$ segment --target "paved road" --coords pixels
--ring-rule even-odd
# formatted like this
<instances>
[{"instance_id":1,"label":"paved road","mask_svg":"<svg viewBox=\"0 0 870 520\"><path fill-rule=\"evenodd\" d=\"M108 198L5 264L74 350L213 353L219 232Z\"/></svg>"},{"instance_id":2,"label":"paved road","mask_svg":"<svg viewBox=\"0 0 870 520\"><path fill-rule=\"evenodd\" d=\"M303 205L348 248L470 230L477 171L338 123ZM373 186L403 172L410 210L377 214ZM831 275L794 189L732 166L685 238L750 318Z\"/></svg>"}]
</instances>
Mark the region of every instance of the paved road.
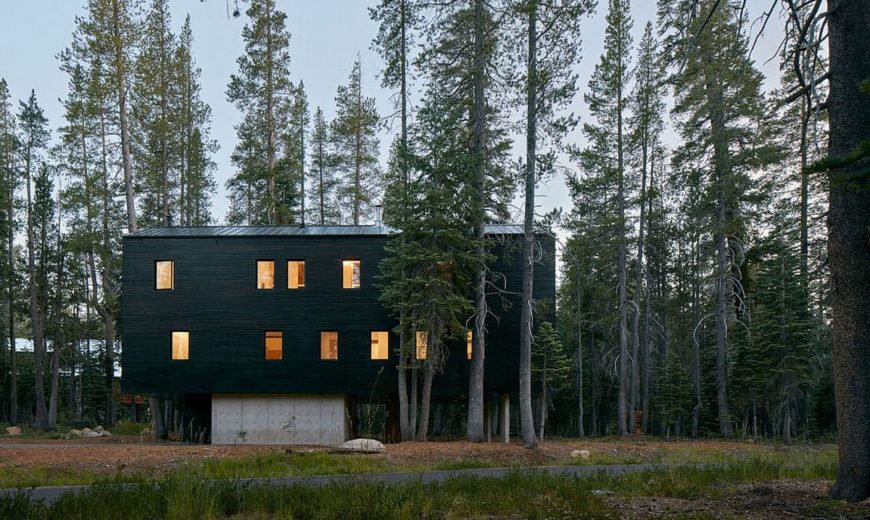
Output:
<instances>
[{"instance_id":1,"label":"paved road","mask_svg":"<svg viewBox=\"0 0 870 520\"><path fill-rule=\"evenodd\" d=\"M312 476L237 479L232 481L239 486L258 485L284 486L295 485L321 486L332 483L351 482L365 482L394 484L412 481L420 481L424 483L437 482L460 476L492 477L500 478L513 472L516 468L479 468L471 469L413 472ZM533 471L556 475L583 477L598 474L617 476L632 473L661 469L674 466L665 464L632 464L625 465L546 466L523 468L522 471ZM30 493L32 500L41 500L51 504L66 493L77 494L88 490L92 486L58 486L0 490L0 496L8 496L20 493Z\"/></svg>"}]
</instances>

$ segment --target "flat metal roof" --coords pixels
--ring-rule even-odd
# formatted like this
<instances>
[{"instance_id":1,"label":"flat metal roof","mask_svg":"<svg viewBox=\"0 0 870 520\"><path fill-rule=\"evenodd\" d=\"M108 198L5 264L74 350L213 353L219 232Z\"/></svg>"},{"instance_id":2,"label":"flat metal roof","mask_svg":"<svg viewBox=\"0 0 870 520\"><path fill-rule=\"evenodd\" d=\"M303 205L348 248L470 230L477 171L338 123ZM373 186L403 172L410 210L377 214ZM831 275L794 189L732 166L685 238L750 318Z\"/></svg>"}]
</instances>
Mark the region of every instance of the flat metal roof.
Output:
<instances>
[{"instance_id":1,"label":"flat metal roof","mask_svg":"<svg viewBox=\"0 0 870 520\"><path fill-rule=\"evenodd\" d=\"M258 237L301 236L350 236L371 235L382 236L397 233L397 229L382 225L332 225L328 226L236 226L156 227L144 229L125 235L125 238L197 238L220 237ZM515 224L489 224L484 227L488 235L514 235L523 233L523 226Z\"/></svg>"}]
</instances>

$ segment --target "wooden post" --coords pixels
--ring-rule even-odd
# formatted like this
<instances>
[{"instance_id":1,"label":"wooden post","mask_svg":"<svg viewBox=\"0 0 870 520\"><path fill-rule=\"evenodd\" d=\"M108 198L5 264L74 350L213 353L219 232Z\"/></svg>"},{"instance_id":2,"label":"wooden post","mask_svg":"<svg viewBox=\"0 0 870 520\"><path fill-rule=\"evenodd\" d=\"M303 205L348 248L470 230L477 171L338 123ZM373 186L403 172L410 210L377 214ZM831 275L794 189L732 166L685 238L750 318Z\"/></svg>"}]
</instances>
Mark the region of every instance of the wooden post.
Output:
<instances>
[{"instance_id":1,"label":"wooden post","mask_svg":"<svg viewBox=\"0 0 870 520\"><path fill-rule=\"evenodd\" d=\"M504 443L510 443L510 398L509 394L505 393L500 396L500 407L499 416L501 420L501 432L503 437Z\"/></svg>"}]
</instances>

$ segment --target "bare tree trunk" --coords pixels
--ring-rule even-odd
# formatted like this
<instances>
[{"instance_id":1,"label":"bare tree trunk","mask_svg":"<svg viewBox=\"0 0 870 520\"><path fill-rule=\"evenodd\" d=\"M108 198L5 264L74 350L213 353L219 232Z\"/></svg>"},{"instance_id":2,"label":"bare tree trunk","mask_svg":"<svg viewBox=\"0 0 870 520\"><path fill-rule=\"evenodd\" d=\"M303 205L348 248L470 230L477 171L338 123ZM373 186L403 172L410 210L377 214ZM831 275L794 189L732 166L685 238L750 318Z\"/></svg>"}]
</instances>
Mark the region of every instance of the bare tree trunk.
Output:
<instances>
[{"instance_id":1,"label":"bare tree trunk","mask_svg":"<svg viewBox=\"0 0 870 520\"><path fill-rule=\"evenodd\" d=\"M124 48L125 42L121 33L121 0L112 0L113 30L112 40L114 47L115 73L115 84L118 106L118 113L120 129L123 174L125 187L128 231L132 233L138 230L136 215L130 142L129 116L127 106L126 63Z\"/></svg>"},{"instance_id":2,"label":"bare tree trunk","mask_svg":"<svg viewBox=\"0 0 870 520\"><path fill-rule=\"evenodd\" d=\"M399 420L401 441L407 441L413 438L409 420L407 378L407 360L408 358L406 349L407 343L407 333L403 330L400 334L399 356L398 377Z\"/></svg>"},{"instance_id":3,"label":"bare tree trunk","mask_svg":"<svg viewBox=\"0 0 870 520\"><path fill-rule=\"evenodd\" d=\"M475 324L473 336L472 355L469 372L469 385L467 431L467 439L472 442L485 442L484 419L484 368L487 307L486 303L485 234L485 223L486 205L484 161L485 153L483 140L485 127L484 88L483 76L485 67L484 52L484 44L485 32L483 24L484 10L484 0L470 0L474 18L473 55L473 95L474 101L472 114L473 136L473 151L475 174L473 183L477 206L474 219L476 244L476 255L479 265L474 275L474 285Z\"/></svg>"},{"instance_id":4,"label":"bare tree trunk","mask_svg":"<svg viewBox=\"0 0 870 520\"><path fill-rule=\"evenodd\" d=\"M420 422L417 434L417 440L423 441L427 441L429 422L432 383L434 376L434 368L432 363L428 360L424 362L424 374L421 401L421 407Z\"/></svg>"},{"instance_id":5,"label":"bare tree trunk","mask_svg":"<svg viewBox=\"0 0 870 520\"><path fill-rule=\"evenodd\" d=\"M642 413L642 431L646 433L648 397L643 391L643 382L644 376L642 368L645 364L646 354L641 344L640 328L641 316L641 299L644 275L644 238L646 210L647 145L645 141L642 151L642 159L640 197L640 207L639 230L637 246L637 263L635 273L635 290L633 299L634 307L632 338L633 364L634 369L632 379L633 384L631 401L632 405L630 408L633 415L636 409L635 395L640 396ZM633 416L630 421L635 422Z\"/></svg>"},{"instance_id":6,"label":"bare tree trunk","mask_svg":"<svg viewBox=\"0 0 870 520\"><path fill-rule=\"evenodd\" d=\"M838 478L831 492L834 497L860 501L870 496L870 362L870 321L866 305L870 298L870 242L870 190L866 189L868 161L866 147L870 129L870 98L866 89L870 67L870 11L866 2L828 0L829 49L831 74L829 102L830 145L829 158L843 159L864 143L864 158L851 164L837 165L830 170L828 229L829 233L828 251L831 274L833 325L833 371L837 410ZM853 188L863 180L863 189Z\"/></svg>"},{"instance_id":7,"label":"bare tree trunk","mask_svg":"<svg viewBox=\"0 0 870 520\"><path fill-rule=\"evenodd\" d=\"M585 437L584 420L583 385L583 369L582 332L582 325L580 272L578 267L576 296L577 308L577 342L576 365L577 374L576 375L576 382L578 391L577 404L578 408L577 429L577 433L578 437Z\"/></svg>"},{"instance_id":8,"label":"bare tree trunk","mask_svg":"<svg viewBox=\"0 0 870 520\"><path fill-rule=\"evenodd\" d=\"M36 415L34 421L35 426L46 431L50 429L45 399L44 376L45 349L44 334L44 314L39 302L35 261L35 251L36 245L34 236L33 221L32 189L31 187L32 167L30 150L28 145L25 162L26 184L26 221L27 231L29 306L32 332L34 357L34 382Z\"/></svg>"},{"instance_id":9,"label":"bare tree trunk","mask_svg":"<svg viewBox=\"0 0 870 520\"><path fill-rule=\"evenodd\" d=\"M618 367L618 410L617 427L619 435L624 436L634 432L634 420L629 420L628 413L628 399L632 389L628 363L627 298L627 271L626 230L624 182L624 169L622 124L621 87L617 90L617 174L618 236L618 324L619 344Z\"/></svg>"},{"instance_id":10,"label":"bare tree trunk","mask_svg":"<svg viewBox=\"0 0 870 520\"><path fill-rule=\"evenodd\" d=\"M534 228L536 169L537 92L537 3L533 0L528 6L528 56L526 90L527 100L526 106L527 112L526 156L524 222L522 303L520 327L519 396L522 439L524 447L533 448L538 445L534 429L531 399L531 358L533 319ZM543 430L543 411L541 429Z\"/></svg>"},{"instance_id":11,"label":"bare tree trunk","mask_svg":"<svg viewBox=\"0 0 870 520\"><path fill-rule=\"evenodd\" d=\"M7 259L8 265L7 295L8 319L8 333L10 345L10 411L9 420L11 425L18 425L18 414L17 403L18 399L17 382L18 377L17 370L17 356L15 322L15 268L14 245L14 196L12 170L10 168L9 191L9 197L7 203L7 218L9 225L9 232L7 238L8 255Z\"/></svg>"},{"instance_id":12,"label":"bare tree trunk","mask_svg":"<svg viewBox=\"0 0 870 520\"><path fill-rule=\"evenodd\" d=\"M691 246L692 276L692 319L693 331L691 340L693 348L692 353L692 376L695 401L692 412L692 438L698 439L700 423L700 413L702 405L701 397L700 358L700 339L696 335L695 328L700 328L700 310L698 282L698 245L697 234L693 238Z\"/></svg>"},{"instance_id":13,"label":"bare tree trunk","mask_svg":"<svg viewBox=\"0 0 870 520\"><path fill-rule=\"evenodd\" d=\"M411 371L411 399L409 413L409 432L412 438L417 438L417 432L418 400L418 363L416 357L416 335L415 337L415 341L411 350L413 352L412 359L412 363L413 367Z\"/></svg>"}]
</instances>

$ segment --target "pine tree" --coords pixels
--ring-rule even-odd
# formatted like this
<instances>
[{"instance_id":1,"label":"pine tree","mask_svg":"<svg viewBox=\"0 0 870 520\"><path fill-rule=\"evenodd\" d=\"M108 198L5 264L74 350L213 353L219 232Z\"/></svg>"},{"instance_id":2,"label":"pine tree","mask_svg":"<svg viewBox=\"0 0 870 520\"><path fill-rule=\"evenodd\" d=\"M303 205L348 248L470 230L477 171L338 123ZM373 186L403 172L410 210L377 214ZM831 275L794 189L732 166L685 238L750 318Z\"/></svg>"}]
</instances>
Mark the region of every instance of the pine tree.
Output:
<instances>
[{"instance_id":1,"label":"pine tree","mask_svg":"<svg viewBox=\"0 0 870 520\"><path fill-rule=\"evenodd\" d=\"M628 122L629 134L628 139L631 150L630 162L634 170L639 170L638 177L640 181L637 202L639 213L637 244L637 255L635 263L635 282L633 299L632 354L634 369L630 410L636 412L635 395L639 395L641 400L642 428L645 434L649 426L649 377L650 365L648 328L650 320L650 304L649 283L647 283L644 311L641 311L641 296L644 292L644 280L646 269L644 264L646 251L645 235L648 215L648 184L657 161L662 154L660 136L664 128L663 114L664 110L663 96L660 79L661 73L657 52L657 43L652 31L652 23L648 21L638 48L638 56L635 71L635 84L628 103L632 113ZM641 331L641 317L642 313L645 330Z\"/></svg>"},{"instance_id":2,"label":"pine tree","mask_svg":"<svg viewBox=\"0 0 870 520\"><path fill-rule=\"evenodd\" d=\"M26 197L27 233L29 305L34 354L34 376L36 407L35 425L42 430L50 430L44 391L44 371L46 350L44 333L45 319L45 302L40 290L39 275L38 270L42 265L38 258L38 248L33 195L33 180L44 168L44 154L50 138L47 119L38 103L33 90L27 102L21 102L18 118L21 131L21 159L26 189Z\"/></svg>"},{"instance_id":3,"label":"pine tree","mask_svg":"<svg viewBox=\"0 0 870 520\"><path fill-rule=\"evenodd\" d=\"M0 217L2 235L7 239L3 241L5 250L1 261L3 279L7 281L6 288L6 310L8 321L7 333L9 348L9 384L8 388L9 404L9 423L15 425L18 421L18 375L15 342L15 267L14 257L15 223L14 219L15 195L18 180L16 161L18 142L16 131L16 118L13 110L7 83L5 79L0 78L0 195L4 208Z\"/></svg>"},{"instance_id":4,"label":"pine tree","mask_svg":"<svg viewBox=\"0 0 870 520\"><path fill-rule=\"evenodd\" d=\"M546 423L549 412L553 407L555 394L567 387L571 368L571 361L562 344L552 323L544 321L538 326L534 340L532 373L539 384L539 399L538 438L543 441Z\"/></svg>"},{"instance_id":5,"label":"pine tree","mask_svg":"<svg viewBox=\"0 0 870 520\"><path fill-rule=\"evenodd\" d=\"M392 207L414 207L414 211L402 217L403 227L401 236L392 238L387 247L388 256L381 265L382 300L399 320L398 331L407 333L426 332L426 359L415 360L423 369L420 422L419 427L409 420L410 434L424 441L427 436L432 384L435 374L442 371L447 357L447 345L450 340L460 340L466 337L466 319L472 310L466 291L475 258L472 252L474 242L467 223L467 212L460 201L468 199L468 186L461 181L464 144L456 128L462 126L461 111L452 110L437 89L429 88L413 131L413 154L408 157L410 177L406 187L399 182L391 183L386 195ZM392 173L399 178L404 174L398 167ZM416 406L416 398L412 397L412 404ZM411 361L412 370L418 366Z\"/></svg>"},{"instance_id":6,"label":"pine tree","mask_svg":"<svg viewBox=\"0 0 870 520\"><path fill-rule=\"evenodd\" d=\"M308 173L311 178L311 202L312 220L320 225L337 224L339 220L336 191L339 183L334 167L334 161L330 147L331 140L330 133L330 126L327 122L320 107L316 108L310 141L311 157L311 165Z\"/></svg>"},{"instance_id":7,"label":"pine tree","mask_svg":"<svg viewBox=\"0 0 870 520\"><path fill-rule=\"evenodd\" d=\"M417 67L428 72L429 87L451 95L442 102L451 112L464 114L465 126L455 130L467 145L461 152L464 159L456 164L462 167L462 182L471 188L468 201L468 225L475 231L476 271L473 277L474 317L472 355L469 377L467 436L473 442L484 442L484 406L483 383L486 336L486 319L489 313L486 300L487 275L486 264L488 256L484 224L490 221L505 221L508 215L507 204L515 191L515 179L507 172L506 157L510 145L506 138L501 100L496 91L494 76L501 72L503 52L499 30L491 5L481 0L469 0L465 2L452 2L434 6L432 15L421 30L428 35L423 53L418 57Z\"/></svg>"},{"instance_id":8,"label":"pine tree","mask_svg":"<svg viewBox=\"0 0 870 520\"><path fill-rule=\"evenodd\" d=\"M525 72L520 74L521 89L525 95L526 121L526 163L524 179L525 189L522 311L520 329L520 389L519 394L522 431L524 446L533 448L536 444L531 401L531 356L533 320L533 280L535 229L535 188L539 176L547 174L554 160L555 150L538 151L538 142L549 137L557 147L574 122L573 118L561 116L558 112L571 102L576 92L576 75L572 68L579 59L579 20L592 6L591 2L577 0L556 5L530 0L515 7L525 28L524 36L518 44L519 56L525 54ZM539 27L545 30L539 33Z\"/></svg>"},{"instance_id":9,"label":"pine tree","mask_svg":"<svg viewBox=\"0 0 870 520\"><path fill-rule=\"evenodd\" d=\"M409 210L405 205L408 201L407 192L409 181L409 153L408 130L409 120L408 99L410 54L414 40L415 30L420 22L417 11L417 2L410 0L382 0L377 6L369 9L370 18L379 23L378 33L373 43L385 61L381 85L398 91L398 100L395 104L398 110L400 122L400 132L391 157L395 158L386 176L390 177L390 169L394 173L401 191L394 200L397 204L386 205L389 198L385 193L384 202L388 214L395 212L398 218L392 220L401 230L405 216ZM414 435L410 431L406 366L409 353L409 331L400 330L399 361L397 373L400 433L402 440L408 440Z\"/></svg>"},{"instance_id":10,"label":"pine tree","mask_svg":"<svg viewBox=\"0 0 870 520\"><path fill-rule=\"evenodd\" d=\"M589 105L589 109L597 124L584 124L584 133L592 144L581 153L581 167L589 175L600 175L612 178L616 188L615 196L616 212L615 230L617 234L618 312L618 407L617 426L619 435L626 435L634 430L634 418L629 416L628 404L629 394L632 389L630 384L627 319L628 307L627 291L626 160L627 132L625 128L629 92L628 85L630 78L631 20L628 3L624 0L610 0L607 21L604 52L589 83L589 91L584 98Z\"/></svg>"},{"instance_id":11,"label":"pine tree","mask_svg":"<svg viewBox=\"0 0 870 520\"><path fill-rule=\"evenodd\" d=\"M214 176L216 165L212 157L219 147L216 141L210 137L211 107L201 100L201 70L196 64L192 53L193 35L189 15L185 20L180 34L174 63L177 68L179 104L177 130L180 136L178 153L179 171L179 190L178 197L180 224L189 226L204 225L212 223L211 201L216 191Z\"/></svg>"},{"instance_id":12,"label":"pine tree","mask_svg":"<svg viewBox=\"0 0 870 520\"><path fill-rule=\"evenodd\" d=\"M290 106L289 122L290 126L286 136L287 142L285 146L285 160L288 165L290 173L288 179L292 183L281 188L289 195L284 198L288 204L292 201L299 204L292 209L296 212L298 221L304 226L306 221L305 217L306 209L305 203L306 195L305 189L307 146L308 127L310 122L310 117L307 94L305 93L304 84L300 81Z\"/></svg>"},{"instance_id":13,"label":"pine tree","mask_svg":"<svg viewBox=\"0 0 870 520\"><path fill-rule=\"evenodd\" d=\"M758 131L764 114L761 90L761 75L749 60L746 38L740 31L739 11L711 0L689 3L681 1L660 3L660 11L671 9L675 15L667 18L668 44L673 64L683 68L674 78L676 101L674 109L684 141L674 158L675 164L688 158L709 158L702 166L704 198L712 216L708 224L717 255L712 263L715 292L716 362L716 380L719 429L721 436L730 437L733 430L728 401L728 376L729 354L727 333L735 319L740 289L738 274L743 247L744 215L753 199L749 173L777 159L768 134Z\"/></svg>"},{"instance_id":14,"label":"pine tree","mask_svg":"<svg viewBox=\"0 0 870 520\"><path fill-rule=\"evenodd\" d=\"M379 117L376 110L374 98L363 97L362 88L361 63L358 57L353 66L347 85L338 87L336 98L336 116L331 125L332 146L336 167L343 177L339 192L340 199L350 207L350 221L355 225L360 225L361 218L369 214L372 201L377 194L381 174L378 163L378 152L379 142L376 134L379 123Z\"/></svg>"},{"instance_id":15,"label":"pine tree","mask_svg":"<svg viewBox=\"0 0 870 520\"><path fill-rule=\"evenodd\" d=\"M141 226L167 226L170 214L176 206L176 191L179 183L177 158L179 146L178 124L179 118L178 72L174 62L178 38L172 33L168 0L153 0L146 16L136 62L131 100L131 114L137 123L133 136L133 158L137 174L136 185L139 196Z\"/></svg>"},{"instance_id":16,"label":"pine tree","mask_svg":"<svg viewBox=\"0 0 870 520\"><path fill-rule=\"evenodd\" d=\"M241 32L245 45L245 53L237 59L238 73L232 75L227 90L227 97L242 113L242 120L237 127L238 142L232 155L232 160L238 171L227 183L232 199L231 211L227 218L228 222L254 224L292 224L294 217L290 210L295 203L295 194L279 193L279 187L293 185L290 169L285 159L286 133L290 127L289 118L289 105L296 91L290 79L290 35L286 29L286 14L276 9L275 0L253 0L246 12L251 21Z\"/></svg>"}]
</instances>

